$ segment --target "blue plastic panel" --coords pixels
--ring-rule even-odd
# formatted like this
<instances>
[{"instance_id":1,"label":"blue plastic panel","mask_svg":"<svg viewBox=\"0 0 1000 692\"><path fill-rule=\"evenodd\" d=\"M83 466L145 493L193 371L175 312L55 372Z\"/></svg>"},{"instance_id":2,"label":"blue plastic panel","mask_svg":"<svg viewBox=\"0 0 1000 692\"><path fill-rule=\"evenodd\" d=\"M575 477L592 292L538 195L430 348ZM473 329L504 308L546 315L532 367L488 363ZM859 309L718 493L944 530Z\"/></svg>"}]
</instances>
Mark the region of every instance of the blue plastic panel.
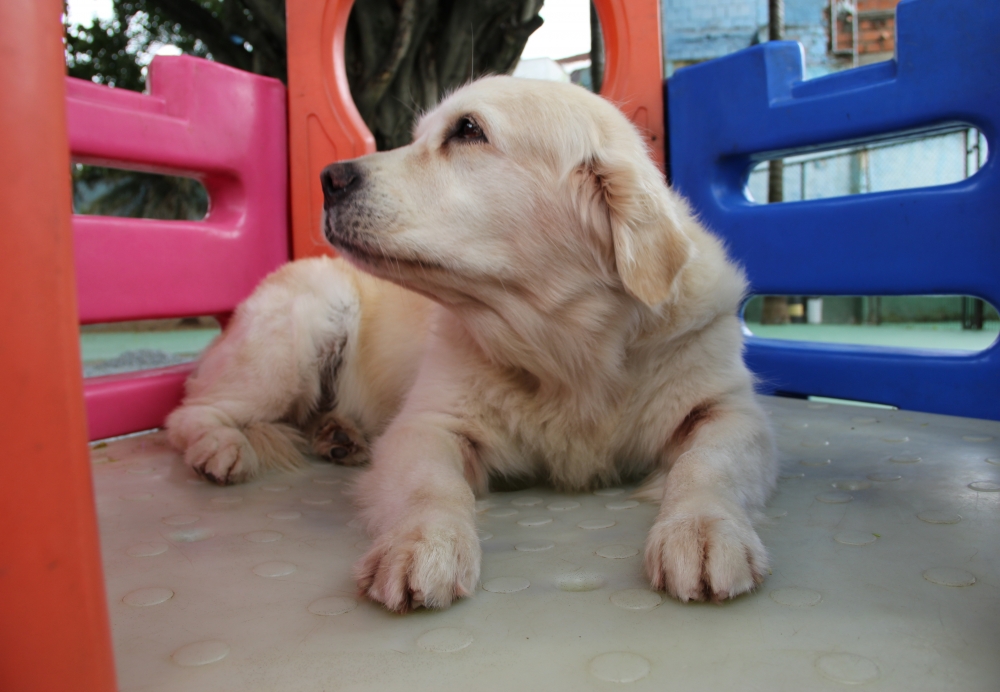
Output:
<instances>
[{"instance_id":1,"label":"blue plastic panel","mask_svg":"<svg viewBox=\"0 0 1000 692\"><path fill-rule=\"evenodd\" d=\"M668 82L671 169L674 186L690 200L706 225L725 239L732 255L744 264L755 294L845 295L966 294L1000 305L1000 172L995 154L1000 151L1000 3L993 0L904 0L897 6L897 59L804 82L801 47L793 42L774 42L678 71ZM747 363L762 378L762 389L870 401L937 413L1000 419L1000 343L974 355L796 343L748 338ZM894 133L933 130L956 123L972 125L985 134L991 155L979 173L964 181L946 186L769 205L751 203L743 192L747 175L756 162L794 152L879 139Z\"/></svg>"}]
</instances>

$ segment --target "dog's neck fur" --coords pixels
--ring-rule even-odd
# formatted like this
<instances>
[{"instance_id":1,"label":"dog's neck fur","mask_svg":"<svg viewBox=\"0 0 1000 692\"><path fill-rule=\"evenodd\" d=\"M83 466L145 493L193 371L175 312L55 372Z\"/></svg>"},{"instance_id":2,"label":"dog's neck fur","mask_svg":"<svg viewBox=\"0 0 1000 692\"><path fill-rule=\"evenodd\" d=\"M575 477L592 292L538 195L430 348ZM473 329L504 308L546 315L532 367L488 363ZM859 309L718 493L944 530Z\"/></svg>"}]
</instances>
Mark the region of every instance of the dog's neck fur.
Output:
<instances>
[{"instance_id":1,"label":"dog's neck fur","mask_svg":"<svg viewBox=\"0 0 1000 692\"><path fill-rule=\"evenodd\" d=\"M624 374L629 346L641 329L643 319L638 304L624 293L615 304L596 294L601 289L568 297L546 310L526 309L524 298L504 297L490 304L471 303L450 307L485 358L500 370L527 375L514 379L535 390L533 396L560 399L562 405L574 407L585 420L623 396L627 379Z\"/></svg>"}]
</instances>

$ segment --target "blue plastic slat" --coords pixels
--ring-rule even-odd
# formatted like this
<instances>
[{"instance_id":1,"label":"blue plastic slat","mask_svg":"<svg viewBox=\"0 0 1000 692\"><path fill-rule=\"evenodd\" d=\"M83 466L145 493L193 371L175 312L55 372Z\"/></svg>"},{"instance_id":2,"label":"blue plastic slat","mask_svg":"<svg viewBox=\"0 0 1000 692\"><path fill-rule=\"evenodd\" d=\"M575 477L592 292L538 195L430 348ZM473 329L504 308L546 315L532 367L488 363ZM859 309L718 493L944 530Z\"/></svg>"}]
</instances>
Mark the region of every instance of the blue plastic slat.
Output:
<instances>
[{"instance_id":1,"label":"blue plastic slat","mask_svg":"<svg viewBox=\"0 0 1000 692\"><path fill-rule=\"evenodd\" d=\"M903 0L897 7L897 59L804 82L802 52L797 43L775 42L678 71L668 83L671 165L674 186L689 198L705 223L725 239L732 254L745 265L755 294L841 295L970 294L1000 305L1000 165L993 154L977 174L962 182L939 187L771 205L752 204L743 193L747 174L756 162L782 153L878 139L894 133L937 129L954 122L972 125L985 134L991 155L1000 149L1000 3L971 0ZM1000 419L1000 345L980 354L965 356L870 348L792 344L749 338L748 363L765 381L764 389L883 402L926 411Z\"/></svg>"}]
</instances>

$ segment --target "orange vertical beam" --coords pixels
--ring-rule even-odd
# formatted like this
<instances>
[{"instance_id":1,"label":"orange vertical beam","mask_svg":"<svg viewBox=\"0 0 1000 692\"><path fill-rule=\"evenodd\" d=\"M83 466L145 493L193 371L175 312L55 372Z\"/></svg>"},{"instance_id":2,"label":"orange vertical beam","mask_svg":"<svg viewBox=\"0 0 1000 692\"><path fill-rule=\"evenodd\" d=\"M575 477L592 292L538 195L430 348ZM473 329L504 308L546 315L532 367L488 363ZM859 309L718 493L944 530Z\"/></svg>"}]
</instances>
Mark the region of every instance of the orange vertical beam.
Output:
<instances>
[{"instance_id":1,"label":"orange vertical beam","mask_svg":"<svg viewBox=\"0 0 1000 692\"><path fill-rule=\"evenodd\" d=\"M616 104L639 128L646 140L654 159L661 169L665 171L665 132L663 94L663 67L660 31L660 0L593 0L600 20L605 44L605 73L601 95Z\"/></svg>"},{"instance_id":2,"label":"orange vertical beam","mask_svg":"<svg viewBox=\"0 0 1000 692\"><path fill-rule=\"evenodd\" d=\"M286 0L288 61L290 196L293 258L335 253L324 239L320 224L324 202L318 175L325 166L334 161L355 158L375 151L375 142L355 106L349 90L344 61L344 38L353 0Z\"/></svg>"},{"instance_id":3,"label":"orange vertical beam","mask_svg":"<svg viewBox=\"0 0 1000 692\"><path fill-rule=\"evenodd\" d=\"M0 5L0 211L0 326L0 482L5 492L0 509L0 691L13 692L72 690L110 691L116 688L102 574L83 405L70 213L70 164L66 127L61 13L62 0L1 0Z\"/></svg>"}]
</instances>

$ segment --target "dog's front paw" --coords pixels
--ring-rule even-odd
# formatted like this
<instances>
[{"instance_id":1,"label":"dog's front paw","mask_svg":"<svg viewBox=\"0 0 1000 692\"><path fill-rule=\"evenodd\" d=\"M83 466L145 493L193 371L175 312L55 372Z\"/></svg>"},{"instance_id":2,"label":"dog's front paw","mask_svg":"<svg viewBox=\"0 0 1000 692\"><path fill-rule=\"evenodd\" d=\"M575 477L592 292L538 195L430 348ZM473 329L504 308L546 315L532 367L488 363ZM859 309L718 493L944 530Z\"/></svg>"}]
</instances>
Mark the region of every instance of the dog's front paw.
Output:
<instances>
[{"instance_id":1,"label":"dog's front paw","mask_svg":"<svg viewBox=\"0 0 1000 692\"><path fill-rule=\"evenodd\" d=\"M455 599L473 594L479 578L481 551L477 535L471 520L441 515L404 521L402 526L379 536L369 551L355 566L355 575L361 590L370 598L385 605L390 610L402 612L421 606L432 608L448 607Z\"/></svg>"},{"instance_id":2,"label":"dog's front paw","mask_svg":"<svg viewBox=\"0 0 1000 692\"><path fill-rule=\"evenodd\" d=\"M211 429L185 451L185 461L196 473L220 485L227 485L248 480L259 470L259 460L247 437L239 430L233 427L222 426Z\"/></svg>"},{"instance_id":3,"label":"dog's front paw","mask_svg":"<svg viewBox=\"0 0 1000 692\"><path fill-rule=\"evenodd\" d=\"M714 504L709 508L682 508L659 517L649 533L645 553L645 568L654 588L665 591L681 601L698 600L721 601L751 590L761 583L768 568L767 553L743 509L728 509L720 504Z\"/></svg>"}]
</instances>

